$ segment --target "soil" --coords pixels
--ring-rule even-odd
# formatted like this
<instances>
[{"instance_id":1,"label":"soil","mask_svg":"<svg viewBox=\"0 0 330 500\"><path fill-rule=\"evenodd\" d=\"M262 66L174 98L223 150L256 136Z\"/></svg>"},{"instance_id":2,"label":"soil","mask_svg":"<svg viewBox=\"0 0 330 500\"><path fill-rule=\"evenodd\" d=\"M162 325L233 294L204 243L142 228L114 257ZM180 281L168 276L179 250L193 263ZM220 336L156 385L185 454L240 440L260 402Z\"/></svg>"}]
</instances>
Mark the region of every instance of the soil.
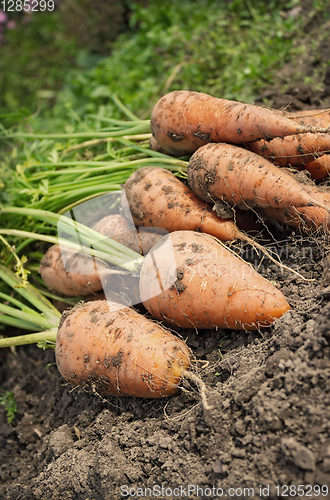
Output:
<instances>
[{"instance_id":1,"label":"soil","mask_svg":"<svg viewBox=\"0 0 330 500\"><path fill-rule=\"evenodd\" d=\"M237 330L179 331L195 355L199 373L207 387L207 399L211 409L203 409L197 388L187 383L178 395L165 399L105 398L66 385L57 370L53 351L30 346L0 351L0 387L14 393L18 409L12 424L7 422L5 407L0 404L0 500L116 500L122 498L191 498L276 499L281 498L330 499L330 341L329 236L324 234L302 235L288 228L276 226L271 229L273 239L270 248L277 251L285 264L295 268L313 281L304 281L257 256L248 245L236 246L244 258L257 265L264 276L274 281L290 302L291 309L269 329L251 333ZM268 98L274 107L296 109L330 106L330 78L326 74L315 91L315 85L295 85L290 88L291 64L284 68L275 83L260 99ZM321 42L318 63L320 67L328 62L329 44ZM302 71L307 76L316 68L306 57ZM311 33L320 24L311 22Z\"/></svg>"}]
</instances>

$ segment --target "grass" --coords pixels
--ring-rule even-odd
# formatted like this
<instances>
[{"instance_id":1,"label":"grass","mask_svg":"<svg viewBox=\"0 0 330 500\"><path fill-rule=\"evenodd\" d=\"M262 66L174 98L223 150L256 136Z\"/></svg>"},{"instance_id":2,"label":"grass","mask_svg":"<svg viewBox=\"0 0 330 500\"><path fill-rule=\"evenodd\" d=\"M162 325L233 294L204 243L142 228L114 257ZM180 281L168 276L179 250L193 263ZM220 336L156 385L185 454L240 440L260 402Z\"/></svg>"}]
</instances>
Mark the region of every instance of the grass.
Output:
<instances>
[{"instance_id":1,"label":"grass","mask_svg":"<svg viewBox=\"0 0 330 500\"><path fill-rule=\"evenodd\" d=\"M17 412L17 405L14 394L13 392L0 389L0 404L4 406L5 408L7 418L7 422L10 424L14 420L16 412Z\"/></svg>"}]
</instances>

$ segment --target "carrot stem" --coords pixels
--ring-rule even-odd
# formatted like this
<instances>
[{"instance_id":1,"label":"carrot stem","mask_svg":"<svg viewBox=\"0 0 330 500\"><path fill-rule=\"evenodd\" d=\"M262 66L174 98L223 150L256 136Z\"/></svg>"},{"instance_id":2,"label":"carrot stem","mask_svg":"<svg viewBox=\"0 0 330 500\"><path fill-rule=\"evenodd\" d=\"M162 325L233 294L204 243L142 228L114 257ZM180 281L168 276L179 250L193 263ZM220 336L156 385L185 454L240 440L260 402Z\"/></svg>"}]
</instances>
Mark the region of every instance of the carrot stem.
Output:
<instances>
[{"instance_id":1,"label":"carrot stem","mask_svg":"<svg viewBox=\"0 0 330 500\"><path fill-rule=\"evenodd\" d=\"M122 169L135 166L138 168L142 165L146 165L159 166L155 164L160 163L163 168L166 164L171 166L171 170L180 170L181 169L186 170L188 165L188 161L185 161L167 157L164 154L163 157L158 157L156 163L154 158L147 158L124 162L88 161L73 161L53 163L40 163L28 166L29 168L36 167L59 167L78 166L93 167L93 172L108 170L116 168ZM66 169L48 171L46 176L58 175L62 175L84 173L91 170L89 169L74 169L64 168ZM30 178L34 180L39 179L43 179L45 176L45 172L37 172L39 173L32 174Z\"/></svg>"},{"instance_id":2,"label":"carrot stem","mask_svg":"<svg viewBox=\"0 0 330 500\"><path fill-rule=\"evenodd\" d=\"M52 343L56 341L57 331L57 327L35 333L25 334L25 335L9 337L0 339L0 348L12 347L37 343L51 342Z\"/></svg>"},{"instance_id":3,"label":"carrot stem","mask_svg":"<svg viewBox=\"0 0 330 500\"><path fill-rule=\"evenodd\" d=\"M78 243L62 238L58 238L54 236L49 236L26 231L10 229L0 229L0 235L3 234L26 238L32 238L36 240L42 241L54 244L59 244L65 247L69 248L94 256L114 265L120 266L128 271L134 272L138 270L138 266L143 263L143 256L137 253L136 252L137 258L133 260L129 260L121 255L114 255L107 250L102 252L96 249L97 242L93 245L96 247L83 247Z\"/></svg>"},{"instance_id":4,"label":"carrot stem","mask_svg":"<svg viewBox=\"0 0 330 500\"><path fill-rule=\"evenodd\" d=\"M38 328L36 324L16 318L12 317L13 316L8 316L4 314L0 314L0 323L15 327L21 330L21 329L34 331L38 330ZM40 328L41 332L45 328Z\"/></svg>"},{"instance_id":5,"label":"carrot stem","mask_svg":"<svg viewBox=\"0 0 330 500\"><path fill-rule=\"evenodd\" d=\"M25 312L16 308L2 304L0 302L0 312L12 317L26 321L34 324L42 328L48 328L54 326L40 314L33 310L32 313ZM1 316L0 319L1 322Z\"/></svg>"},{"instance_id":6,"label":"carrot stem","mask_svg":"<svg viewBox=\"0 0 330 500\"><path fill-rule=\"evenodd\" d=\"M61 316L59 312L34 286L29 283L22 284L22 280L19 279L11 270L0 264L0 278L18 293L31 304L33 305L43 313L46 318L50 321L52 325L57 324L59 317ZM0 319L1 321L1 314Z\"/></svg>"},{"instance_id":7,"label":"carrot stem","mask_svg":"<svg viewBox=\"0 0 330 500\"><path fill-rule=\"evenodd\" d=\"M69 134L67 133L41 134L43 133L28 133L20 132L9 134L4 133L3 135L0 135L0 139L16 138L37 139L58 139L81 138L93 138L120 137L124 135L150 132L150 122L146 121L149 123L143 123L123 130L112 132L78 132Z\"/></svg>"},{"instance_id":8,"label":"carrot stem","mask_svg":"<svg viewBox=\"0 0 330 500\"><path fill-rule=\"evenodd\" d=\"M89 254L97 256L125 269L133 272L138 271L143 261L143 256L110 238L103 237L100 241L100 233L68 217L43 210L15 207L0 207L0 213L14 213L33 217L54 225L62 224L62 229L75 237L79 236L87 248L81 248L81 245L62 238L58 238L50 236L40 235L23 231L11 230L0 230L0 234L10 234L19 236L32 237L55 244L59 243L65 246L79 250Z\"/></svg>"}]
</instances>

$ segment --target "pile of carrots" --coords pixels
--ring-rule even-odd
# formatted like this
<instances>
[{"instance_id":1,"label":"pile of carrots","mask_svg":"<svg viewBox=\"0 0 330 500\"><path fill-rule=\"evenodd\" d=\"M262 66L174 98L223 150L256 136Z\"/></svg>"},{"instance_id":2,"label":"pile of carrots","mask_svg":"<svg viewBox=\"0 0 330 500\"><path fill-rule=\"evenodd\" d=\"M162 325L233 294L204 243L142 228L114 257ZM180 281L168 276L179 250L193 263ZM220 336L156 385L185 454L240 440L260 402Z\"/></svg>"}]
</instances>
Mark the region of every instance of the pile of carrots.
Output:
<instances>
[{"instance_id":1,"label":"pile of carrots","mask_svg":"<svg viewBox=\"0 0 330 500\"><path fill-rule=\"evenodd\" d=\"M192 369L192 354L183 340L166 329L166 325L172 327L202 329L226 328L253 330L268 327L290 309L284 294L226 247L223 242L240 240L253 244L275 260L245 229L243 217L257 214L263 221L274 220L302 229L329 228L330 193L310 181L302 183L292 169L308 171L312 179L319 181L327 177L330 166L330 115L328 110L291 115L287 113L213 97L198 92L176 91L163 96L153 109L151 120L154 147L176 157L188 156L186 182L168 170L156 167L146 167L136 170L125 183L123 193L129 206L131 221L122 214L111 214L94 223L93 230L110 242L117 242L116 248L129 247L135 266L131 272L120 260L114 265L100 258L58 244L50 247L40 264L40 275L49 289L65 297L85 297L85 301L63 314L56 336L56 360L60 372L70 384L87 386L104 395L151 397L162 397L174 394L186 377L198 384L206 407L205 388ZM149 318L131 307L140 303L146 309ZM106 300L87 300L98 297L103 293Z\"/></svg>"}]
</instances>

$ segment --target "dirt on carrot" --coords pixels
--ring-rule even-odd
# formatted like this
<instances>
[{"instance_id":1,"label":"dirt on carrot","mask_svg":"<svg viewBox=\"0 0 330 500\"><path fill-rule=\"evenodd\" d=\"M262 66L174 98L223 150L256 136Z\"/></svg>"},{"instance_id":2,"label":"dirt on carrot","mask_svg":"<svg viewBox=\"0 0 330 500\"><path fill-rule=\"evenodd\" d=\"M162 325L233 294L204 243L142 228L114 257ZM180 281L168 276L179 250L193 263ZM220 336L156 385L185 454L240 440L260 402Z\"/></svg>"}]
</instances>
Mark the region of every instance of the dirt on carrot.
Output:
<instances>
[{"instance_id":1,"label":"dirt on carrot","mask_svg":"<svg viewBox=\"0 0 330 500\"><path fill-rule=\"evenodd\" d=\"M284 171L256 153L251 152L237 146L222 143L205 145L195 152L190 159L188 169L188 181L191 188L200 198L214 203L220 200L243 209L247 209L252 207L273 208L316 206L329 210L319 201L315 199L305 190L303 185L297 182Z\"/></svg>"},{"instance_id":2,"label":"dirt on carrot","mask_svg":"<svg viewBox=\"0 0 330 500\"><path fill-rule=\"evenodd\" d=\"M313 161L325 153L330 151L330 134L324 133L306 133L302 134L298 134L285 137L277 137L271 140L260 140L247 145L248 149L267 159L276 165L284 167L289 166L303 166ZM319 180L325 178L328 174L327 170L318 173ZM313 169L310 170L312 175Z\"/></svg>"},{"instance_id":3,"label":"dirt on carrot","mask_svg":"<svg viewBox=\"0 0 330 500\"><path fill-rule=\"evenodd\" d=\"M49 289L67 297L75 297L84 296L102 289L102 283L109 274L110 270L109 266L100 259L94 258L81 252L69 249L65 249L59 245L52 245L48 250L41 261L39 272L44 282Z\"/></svg>"},{"instance_id":4,"label":"dirt on carrot","mask_svg":"<svg viewBox=\"0 0 330 500\"><path fill-rule=\"evenodd\" d=\"M311 109L286 113L284 114L288 117L301 125L306 125L316 127L323 127L327 128L330 127L330 109L329 108L325 109Z\"/></svg>"},{"instance_id":5,"label":"dirt on carrot","mask_svg":"<svg viewBox=\"0 0 330 500\"><path fill-rule=\"evenodd\" d=\"M166 169L146 167L138 170L131 175L124 185L124 189L134 222L137 226L146 227L150 226L163 228L170 232L177 230L196 230L213 235L223 241L244 238L244 234L240 232L233 220L234 212L230 206L223 204L220 218L215 212L210 205L204 202L193 193L191 189L172 173ZM220 216L220 203L218 212Z\"/></svg>"},{"instance_id":6,"label":"dirt on carrot","mask_svg":"<svg viewBox=\"0 0 330 500\"><path fill-rule=\"evenodd\" d=\"M101 300L80 304L64 315L58 330L56 342L56 361L58 369L65 380L74 386L82 386L104 396L134 396L148 398L156 398L167 397L178 392L182 380L191 363L191 356L189 348L180 338L172 334L159 324L152 321L132 309L113 302Z\"/></svg>"},{"instance_id":7,"label":"dirt on carrot","mask_svg":"<svg viewBox=\"0 0 330 500\"><path fill-rule=\"evenodd\" d=\"M170 268L167 256L162 250L161 242L157 243L158 248L148 254L142 266L140 278L140 293L142 302L152 316L170 325L186 328L206 329L227 328L254 330L269 326L291 308L283 294L245 262L236 256L211 236L191 231L176 231L163 238L171 244L175 256L175 264Z\"/></svg>"},{"instance_id":8,"label":"dirt on carrot","mask_svg":"<svg viewBox=\"0 0 330 500\"><path fill-rule=\"evenodd\" d=\"M170 154L177 156L191 154L204 145L210 142L224 142L234 144L242 144L261 139L270 139L274 137L282 137L305 132L326 131L306 125L301 125L287 117L282 112L249 104L213 97L207 94L190 91L173 91L160 99L153 108L151 119L151 129L158 146Z\"/></svg>"}]
</instances>

